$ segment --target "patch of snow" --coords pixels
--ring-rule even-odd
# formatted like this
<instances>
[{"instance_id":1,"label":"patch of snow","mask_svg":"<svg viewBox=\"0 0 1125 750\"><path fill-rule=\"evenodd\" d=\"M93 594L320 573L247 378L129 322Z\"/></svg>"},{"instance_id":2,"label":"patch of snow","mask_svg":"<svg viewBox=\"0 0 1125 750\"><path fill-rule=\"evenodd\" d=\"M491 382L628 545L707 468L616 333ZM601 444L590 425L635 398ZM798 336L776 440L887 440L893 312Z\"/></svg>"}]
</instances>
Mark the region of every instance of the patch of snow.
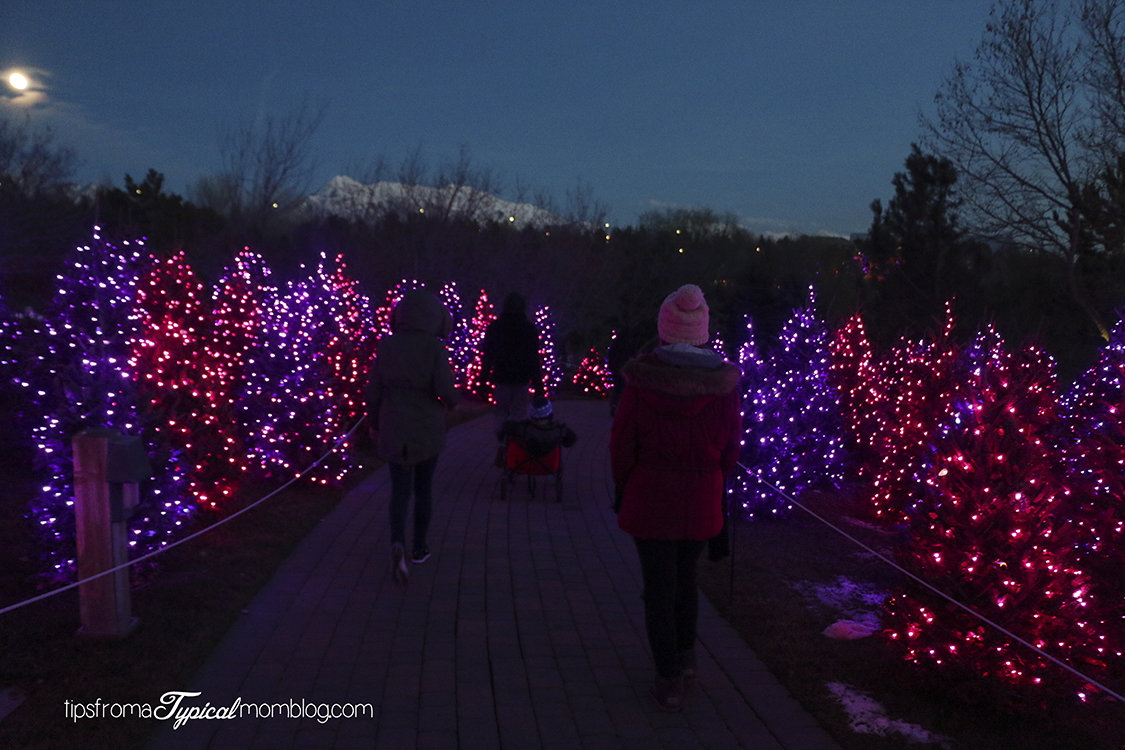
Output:
<instances>
[{"instance_id":1,"label":"patch of snow","mask_svg":"<svg viewBox=\"0 0 1125 750\"><path fill-rule=\"evenodd\" d=\"M870 613L871 608L880 608L887 594L871 584L854 582L842 575L837 577L836 582L831 584L800 582L792 585L798 592L828 608L852 616Z\"/></svg>"},{"instance_id":2,"label":"patch of snow","mask_svg":"<svg viewBox=\"0 0 1125 750\"><path fill-rule=\"evenodd\" d=\"M854 619L845 619L839 620L826 628L822 633L826 636L837 639L852 640L867 637L873 634L879 627L878 617L873 613L866 613Z\"/></svg>"},{"instance_id":3,"label":"patch of snow","mask_svg":"<svg viewBox=\"0 0 1125 750\"><path fill-rule=\"evenodd\" d=\"M828 689L841 704L850 717L850 726L854 732L884 736L895 734L902 735L910 741L920 743L940 743L944 748L951 745L949 738L937 735L919 726L888 717L886 709L874 699L845 684L832 682L827 684Z\"/></svg>"},{"instance_id":4,"label":"patch of snow","mask_svg":"<svg viewBox=\"0 0 1125 750\"><path fill-rule=\"evenodd\" d=\"M844 515L843 520L851 525L885 535L894 535L896 532L883 526L876 525L859 519Z\"/></svg>"}]
</instances>

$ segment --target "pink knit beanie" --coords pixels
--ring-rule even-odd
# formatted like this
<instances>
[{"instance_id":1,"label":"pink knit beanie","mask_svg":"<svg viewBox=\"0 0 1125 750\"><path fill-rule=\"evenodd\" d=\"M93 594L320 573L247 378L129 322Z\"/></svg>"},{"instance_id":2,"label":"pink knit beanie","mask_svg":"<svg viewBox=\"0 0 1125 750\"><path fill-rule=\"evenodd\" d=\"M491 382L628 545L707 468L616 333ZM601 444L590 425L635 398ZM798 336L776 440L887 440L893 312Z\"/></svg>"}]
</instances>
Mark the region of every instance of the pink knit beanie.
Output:
<instances>
[{"instance_id":1,"label":"pink knit beanie","mask_svg":"<svg viewBox=\"0 0 1125 750\"><path fill-rule=\"evenodd\" d=\"M699 287L693 284L686 284L668 296L661 306L658 318L658 333L661 340L669 344L686 344L698 346L709 341L709 310L702 291Z\"/></svg>"}]
</instances>

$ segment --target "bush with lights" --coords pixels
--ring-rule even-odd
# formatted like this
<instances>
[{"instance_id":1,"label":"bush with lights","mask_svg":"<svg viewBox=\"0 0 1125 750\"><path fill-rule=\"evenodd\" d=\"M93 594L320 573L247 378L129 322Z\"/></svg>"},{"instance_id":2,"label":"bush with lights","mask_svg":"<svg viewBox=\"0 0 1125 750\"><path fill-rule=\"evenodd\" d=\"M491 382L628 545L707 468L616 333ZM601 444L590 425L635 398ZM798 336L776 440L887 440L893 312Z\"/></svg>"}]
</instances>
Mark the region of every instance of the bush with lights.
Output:
<instances>
[{"instance_id":1,"label":"bush with lights","mask_svg":"<svg viewBox=\"0 0 1125 750\"><path fill-rule=\"evenodd\" d=\"M452 325L451 331L446 340L446 346L455 383L458 387L464 387L466 383L468 363L471 355L471 350L469 344L469 322L465 319L463 306L456 282L446 282L439 292L439 297L450 313Z\"/></svg>"},{"instance_id":2,"label":"bush with lights","mask_svg":"<svg viewBox=\"0 0 1125 750\"><path fill-rule=\"evenodd\" d=\"M488 328L497 317L485 291L481 290L473 316L467 328L463 358L465 365L465 387L467 392L476 398L488 402L492 402L492 386L484 378L482 371L482 359L481 346Z\"/></svg>"},{"instance_id":3,"label":"bush with lights","mask_svg":"<svg viewBox=\"0 0 1125 750\"><path fill-rule=\"evenodd\" d=\"M814 313L815 296L810 288L809 305L796 311L781 332L778 344L763 358L752 343L743 346L740 356L748 389L743 402L745 432L743 462L751 471L738 493L744 514L752 518L775 517L790 509L790 503L775 488L793 497L812 485L837 485L842 478L843 440L839 400L829 381L830 356L828 331Z\"/></svg>"},{"instance_id":4,"label":"bush with lights","mask_svg":"<svg viewBox=\"0 0 1125 750\"><path fill-rule=\"evenodd\" d=\"M964 397L965 378L952 334L954 322L951 310L947 305L945 324L941 332L927 341L915 342L904 339L876 364L874 378L865 378L871 396L866 414L859 421L859 428L866 432L872 456L864 475L871 481L868 490L868 507L874 518L886 524L906 523L912 514L912 506L923 489L922 485L931 460L933 436L947 419L955 401Z\"/></svg>"},{"instance_id":5,"label":"bush with lights","mask_svg":"<svg viewBox=\"0 0 1125 750\"><path fill-rule=\"evenodd\" d=\"M224 357L235 354L228 348L233 309L227 309L221 338L216 339L210 297L180 252L152 264L137 283L136 300L139 328L130 341L129 364L149 411L167 441L183 458L188 470L188 490L198 503L214 508L235 493L240 469L236 462L238 443L235 437L234 412L229 393L232 363Z\"/></svg>"},{"instance_id":6,"label":"bush with lights","mask_svg":"<svg viewBox=\"0 0 1125 750\"><path fill-rule=\"evenodd\" d=\"M180 452L173 449L133 378L129 360L133 344L142 334L135 302L138 280L150 261L143 243L122 242L120 247L106 240L95 226L91 244L77 248L66 263L53 300L43 319L26 318L6 329L5 350L10 352L14 363L12 384L21 395L21 418L29 431L41 484L38 493L29 503L29 514L44 546L44 577L51 582L70 582L76 575L76 540L71 437L84 429L108 427L127 435L141 435L147 444L154 477L144 483L139 504L128 523L127 540L130 557L137 557L169 543L196 513L196 504L185 496L189 469Z\"/></svg>"},{"instance_id":7,"label":"bush with lights","mask_svg":"<svg viewBox=\"0 0 1125 750\"><path fill-rule=\"evenodd\" d=\"M264 411L259 418L261 440L253 447L268 473L288 478L306 471L346 434L364 412L362 392L375 344L376 323L367 298L360 293L355 282L349 278L339 257L332 272L326 269L324 257L310 277L286 284L285 291L263 291L270 304L263 310L261 367L255 367L247 380L249 397ZM342 448L306 475L314 482L325 484L341 480L353 466L345 441Z\"/></svg>"},{"instance_id":8,"label":"bush with lights","mask_svg":"<svg viewBox=\"0 0 1125 750\"><path fill-rule=\"evenodd\" d=\"M549 397L554 396L562 381L564 374L556 353L556 341L555 324L552 315L548 306L542 305L536 308L534 320L538 332L539 346L539 352L542 374L542 382L541 386L543 393Z\"/></svg>"},{"instance_id":9,"label":"bush with lights","mask_svg":"<svg viewBox=\"0 0 1125 750\"><path fill-rule=\"evenodd\" d=\"M829 345L831 354L830 379L839 396L840 409L845 430L849 470L860 480L867 480L877 461L872 440L876 432L876 406L881 399L876 370L876 358L874 348L867 336L861 316L857 313L851 317L837 330Z\"/></svg>"},{"instance_id":10,"label":"bush with lights","mask_svg":"<svg viewBox=\"0 0 1125 750\"><path fill-rule=\"evenodd\" d=\"M594 395L600 398L607 396L612 386L612 377L605 357L596 348L592 348L580 363L572 380L574 386L586 394Z\"/></svg>"},{"instance_id":11,"label":"bush with lights","mask_svg":"<svg viewBox=\"0 0 1125 750\"><path fill-rule=\"evenodd\" d=\"M991 328L977 337L966 358L968 393L957 401L951 417L936 434L932 464L922 497L911 515L909 543L897 551L901 565L939 590L1061 660L1080 661L1105 634L1090 617L1099 607L1091 592L1091 575L1076 546L1080 530L1070 521L1071 497L1061 454L1053 442L1059 426L1052 361L1034 346L1012 354ZM1072 690L1074 683L1047 660L917 584L908 583L887 598L884 615L885 636L911 660L954 674L976 674L1022 688Z\"/></svg>"},{"instance_id":12,"label":"bush with lights","mask_svg":"<svg viewBox=\"0 0 1125 750\"><path fill-rule=\"evenodd\" d=\"M1091 593L1098 606L1086 615L1088 621L1098 623L1101 632L1086 660L1092 667L1112 670L1125 676L1122 654L1125 649L1125 579L1120 572L1125 569L1125 321L1119 321L1112 331L1108 343L1102 350L1097 364L1077 379L1062 400L1064 431L1062 444L1066 470L1074 489L1069 517L1078 530L1076 545L1084 567L1092 573Z\"/></svg>"}]
</instances>

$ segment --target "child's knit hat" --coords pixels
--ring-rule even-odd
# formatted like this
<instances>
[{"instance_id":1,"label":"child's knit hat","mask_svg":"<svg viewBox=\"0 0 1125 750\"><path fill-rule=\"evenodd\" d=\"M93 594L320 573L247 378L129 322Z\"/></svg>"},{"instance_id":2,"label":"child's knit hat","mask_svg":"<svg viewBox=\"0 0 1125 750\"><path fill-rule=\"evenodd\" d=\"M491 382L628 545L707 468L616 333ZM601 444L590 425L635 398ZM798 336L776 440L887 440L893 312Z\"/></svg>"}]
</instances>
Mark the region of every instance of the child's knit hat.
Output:
<instances>
[{"instance_id":1,"label":"child's knit hat","mask_svg":"<svg viewBox=\"0 0 1125 750\"><path fill-rule=\"evenodd\" d=\"M547 419L551 417L553 411L551 402L544 396L537 395L532 398L531 405L530 416L535 419Z\"/></svg>"},{"instance_id":2,"label":"child's knit hat","mask_svg":"<svg viewBox=\"0 0 1125 750\"><path fill-rule=\"evenodd\" d=\"M696 284L686 284L668 296L661 306L658 318L658 333L662 342L669 344L681 343L696 346L706 343L709 339L709 310L702 291Z\"/></svg>"}]
</instances>

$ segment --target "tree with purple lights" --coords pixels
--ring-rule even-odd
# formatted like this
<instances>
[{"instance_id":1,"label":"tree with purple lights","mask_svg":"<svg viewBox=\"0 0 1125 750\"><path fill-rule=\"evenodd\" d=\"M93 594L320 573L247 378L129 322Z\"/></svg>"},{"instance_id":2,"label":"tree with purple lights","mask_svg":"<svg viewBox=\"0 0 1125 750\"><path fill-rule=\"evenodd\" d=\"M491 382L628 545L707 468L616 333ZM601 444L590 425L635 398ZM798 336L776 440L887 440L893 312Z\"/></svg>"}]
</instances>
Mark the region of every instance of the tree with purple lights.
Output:
<instances>
[{"instance_id":1,"label":"tree with purple lights","mask_svg":"<svg viewBox=\"0 0 1125 750\"><path fill-rule=\"evenodd\" d=\"M183 496L189 468L160 431L136 385L129 360L132 343L141 333L135 302L138 280L150 259L142 243L123 242L118 246L106 241L95 226L91 244L77 248L61 273L53 302L42 320L25 319L18 330L10 330L15 373L13 384L24 397L21 416L30 430L41 488L30 504L29 515L44 545L45 578L55 583L73 580L77 570L71 437L87 428L114 428L127 435L141 435L147 444L154 477L143 484L140 502L128 523L128 548L134 558L169 543L195 514L195 504Z\"/></svg>"},{"instance_id":2,"label":"tree with purple lights","mask_svg":"<svg viewBox=\"0 0 1125 750\"><path fill-rule=\"evenodd\" d=\"M542 305L536 308L534 320L538 332L539 342L539 353L542 370L542 390L549 397L555 394L563 378L563 371L556 353L556 343L555 324L552 315L548 306Z\"/></svg>"},{"instance_id":3,"label":"tree with purple lights","mask_svg":"<svg viewBox=\"0 0 1125 750\"><path fill-rule=\"evenodd\" d=\"M1122 654L1125 646L1125 583L1120 572L1125 568L1125 321L1119 321L1112 330L1109 341L1102 350L1097 364L1077 379L1062 401L1064 430L1062 447L1067 473L1076 491L1072 493L1072 509L1069 516L1080 533L1076 544L1084 565L1092 574L1092 592L1099 604L1098 612L1086 615L1088 619L1102 622L1103 636L1090 660L1093 665L1112 665L1119 673L1125 670Z\"/></svg>"},{"instance_id":4,"label":"tree with purple lights","mask_svg":"<svg viewBox=\"0 0 1125 750\"><path fill-rule=\"evenodd\" d=\"M452 324L452 329L446 340L446 344L455 383L459 387L464 387L467 379L467 367L470 360L472 351L469 343L469 323L464 316L463 304L455 282L446 282L439 293L439 297L450 313Z\"/></svg>"},{"instance_id":5,"label":"tree with purple lights","mask_svg":"<svg viewBox=\"0 0 1125 750\"><path fill-rule=\"evenodd\" d=\"M815 297L811 288L807 307L797 310L782 330L778 344L763 358L753 356L744 368L745 377L750 384L743 406L746 417L743 462L750 470L751 476L740 494L744 513L753 518L776 517L792 507L781 492L793 497L808 487L819 484L836 484L842 479L843 437L838 397L829 380L830 357L828 331L814 313Z\"/></svg>"},{"instance_id":6,"label":"tree with purple lights","mask_svg":"<svg viewBox=\"0 0 1125 750\"><path fill-rule=\"evenodd\" d=\"M375 341L375 320L367 300L339 262L333 272L326 271L324 258L309 278L289 283L285 291L277 294L265 316L262 337L274 361L284 365L273 372L275 379L252 387L267 398L266 414L261 421L268 440L259 443L258 449L269 471L292 477L307 470L347 433L363 412L362 392ZM305 476L322 485L341 480L353 463L343 448Z\"/></svg>"}]
</instances>

